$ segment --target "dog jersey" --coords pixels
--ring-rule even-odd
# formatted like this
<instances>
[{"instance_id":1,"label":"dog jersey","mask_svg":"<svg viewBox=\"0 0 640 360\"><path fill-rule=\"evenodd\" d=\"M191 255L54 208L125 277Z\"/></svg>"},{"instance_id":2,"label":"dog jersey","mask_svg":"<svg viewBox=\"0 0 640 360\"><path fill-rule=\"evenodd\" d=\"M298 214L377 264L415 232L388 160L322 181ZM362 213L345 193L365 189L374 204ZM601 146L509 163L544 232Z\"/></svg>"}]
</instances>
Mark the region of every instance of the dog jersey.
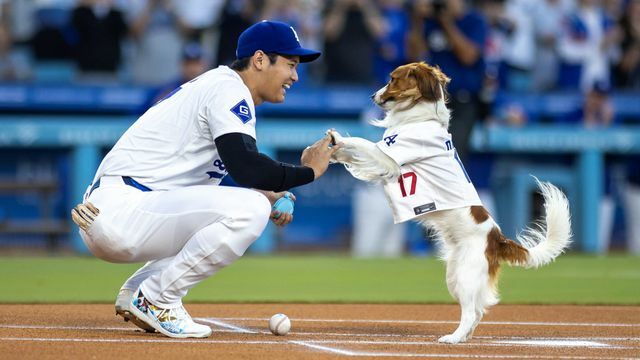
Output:
<instances>
[{"instance_id":1,"label":"dog jersey","mask_svg":"<svg viewBox=\"0 0 640 360\"><path fill-rule=\"evenodd\" d=\"M94 182L104 175L129 176L152 190L167 190L188 186L209 184L218 185L227 172L220 158L214 140L219 136L229 133L243 133L255 138L255 113L254 104L249 90L236 72L225 66L220 66L201 75L177 88L149 109L128 129L102 161L95 176Z\"/></svg>"},{"instance_id":2,"label":"dog jersey","mask_svg":"<svg viewBox=\"0 0 640 360\"><path fill-rule=\"evenodd\" d=\"M377 148L390 157L400 166L401 174L398 178L388 181L384 184L385 194L392 209L395 223L400 223L430 212L476 205L482 205L480 199L459 158L451 140L451 136L443 126L436 121L428 121L402 125L387 129L381 141L376 144Z\"/></svg>"}]
</instances>

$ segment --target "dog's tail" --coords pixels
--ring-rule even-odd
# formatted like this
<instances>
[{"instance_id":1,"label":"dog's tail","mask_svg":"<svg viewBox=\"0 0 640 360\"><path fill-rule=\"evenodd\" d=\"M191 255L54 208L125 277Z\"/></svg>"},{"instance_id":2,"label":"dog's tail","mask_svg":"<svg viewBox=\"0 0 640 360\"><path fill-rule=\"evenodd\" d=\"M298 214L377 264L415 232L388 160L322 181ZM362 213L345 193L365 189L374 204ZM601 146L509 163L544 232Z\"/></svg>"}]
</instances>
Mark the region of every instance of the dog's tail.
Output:
<instances>
[{"instance_id":1,"label":"dog's tail","mask_svg":"<svg viewBox=\"0 0 640 360\"><path fill-rule=\"evenodd\" d=\"M568 247L572 239L570 213L568 200L561 190L550 183L536 180L544 200L544 206L546 214L544 220L525 230L516 237L521 246L513 242L508 242L509 245L505 246L500 257L514 265L518 265L526 267L539 267L550 263Z\"/></svg>"}]
</instances>

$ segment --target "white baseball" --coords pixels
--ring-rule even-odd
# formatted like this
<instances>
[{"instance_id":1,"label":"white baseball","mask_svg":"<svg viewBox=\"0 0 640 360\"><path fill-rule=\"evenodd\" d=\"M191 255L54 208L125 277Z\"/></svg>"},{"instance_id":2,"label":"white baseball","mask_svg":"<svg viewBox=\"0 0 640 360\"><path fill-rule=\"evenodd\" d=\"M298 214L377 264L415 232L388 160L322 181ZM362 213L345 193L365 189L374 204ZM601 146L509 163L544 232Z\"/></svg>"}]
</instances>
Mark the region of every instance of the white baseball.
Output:
<instances>
[{"instance_id":1,"label":"white baseball","mask_svg":"<svg viewBox=\"0 0 640 360\"><path fill-rule=\"evenodd\" d=\"M269 321L269 328L271 332L275 335L286 335L290 331L291 325L290 319L284 314L279 313L272 316Z\"/></svg>"}]
</instances>

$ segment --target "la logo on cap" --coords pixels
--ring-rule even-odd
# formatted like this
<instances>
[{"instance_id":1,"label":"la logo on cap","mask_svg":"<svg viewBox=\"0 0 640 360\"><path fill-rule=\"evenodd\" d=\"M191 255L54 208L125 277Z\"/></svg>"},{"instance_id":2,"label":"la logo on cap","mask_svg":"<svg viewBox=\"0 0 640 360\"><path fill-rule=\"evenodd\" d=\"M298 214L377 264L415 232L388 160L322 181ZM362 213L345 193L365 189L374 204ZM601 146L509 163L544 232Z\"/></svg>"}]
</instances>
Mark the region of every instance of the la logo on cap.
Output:
<instances>
[{"instance_id":1,"label":"la logo on cap","mask_svg":"<svg viewBox=\"0 0 640 360\"><path fill-rule=\"evenodd\" d=\"M290 28L292 31L295 37L296 41L298 41L299 44L300 41L298 35L294 28L291 25Z\"/></svg>"}]
</instances>

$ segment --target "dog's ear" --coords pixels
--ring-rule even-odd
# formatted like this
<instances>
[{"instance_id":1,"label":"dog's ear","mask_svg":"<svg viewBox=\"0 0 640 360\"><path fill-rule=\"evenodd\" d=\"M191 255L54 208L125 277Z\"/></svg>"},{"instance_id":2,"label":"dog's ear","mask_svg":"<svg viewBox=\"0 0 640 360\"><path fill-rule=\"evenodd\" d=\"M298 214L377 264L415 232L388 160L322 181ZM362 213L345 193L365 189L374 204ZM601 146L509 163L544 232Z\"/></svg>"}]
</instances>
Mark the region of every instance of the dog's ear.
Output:
<instances>
[{"instance_id":1,"label":"dog's ear","mask_svg":"<svg viewBox=\"0 0 640 360\"><path fill-rule=\"evenodd\" d=\"M417 64L413 70L413 74L416 80L418 88L422 97L429 102L436 102L440 100L446 101L448 96L446 89L447 85L451 80L441 71L439 67L433 67L422 62Z\"/></svg>"}]
</instances>

